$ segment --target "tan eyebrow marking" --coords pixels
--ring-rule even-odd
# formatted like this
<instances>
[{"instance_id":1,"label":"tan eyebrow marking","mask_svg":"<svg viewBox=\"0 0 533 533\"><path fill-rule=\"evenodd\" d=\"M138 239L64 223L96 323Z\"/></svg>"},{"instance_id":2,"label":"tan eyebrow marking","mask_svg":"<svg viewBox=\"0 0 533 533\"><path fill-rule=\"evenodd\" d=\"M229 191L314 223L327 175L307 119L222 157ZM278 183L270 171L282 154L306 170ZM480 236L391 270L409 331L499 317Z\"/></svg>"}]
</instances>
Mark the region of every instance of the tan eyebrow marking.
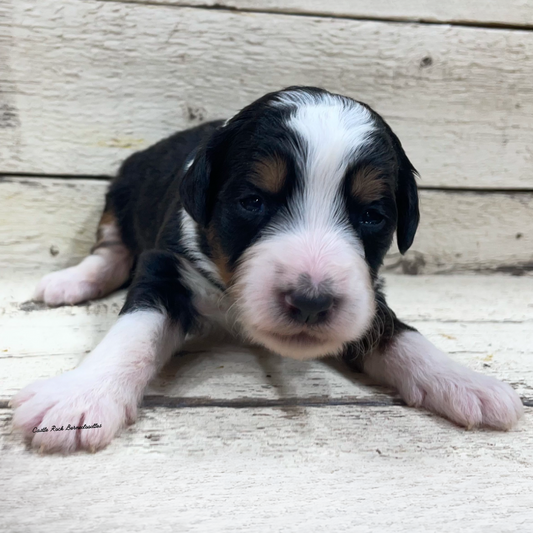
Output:
<instances>
[{"instance_id":1,"label":"tan eyebrow marking","mask_svg":"<svg viewBox=\"0 0 533 533\"><path fill-rule=\"evenodd\" d=\"M351 193L356 199L365 204L380 200L387 190L387 183L383 178L380 170L371 166L364 166L357 171L353 176L351 186Z\"/></svg>"},{"instance_id":2,"label":"tan eyebrow marking","mask_svg":"<svg viewBox=\"0 0 533 533\"><path fill-rule=\"evenodd\" d=\"M282 189L285 183L287 174L287 166L284 160L277 156L275 156L270 158L261 160L256 163L251 178L251 182L267 192L275 193L279 193Z\"/></svg>"}]
</instances>

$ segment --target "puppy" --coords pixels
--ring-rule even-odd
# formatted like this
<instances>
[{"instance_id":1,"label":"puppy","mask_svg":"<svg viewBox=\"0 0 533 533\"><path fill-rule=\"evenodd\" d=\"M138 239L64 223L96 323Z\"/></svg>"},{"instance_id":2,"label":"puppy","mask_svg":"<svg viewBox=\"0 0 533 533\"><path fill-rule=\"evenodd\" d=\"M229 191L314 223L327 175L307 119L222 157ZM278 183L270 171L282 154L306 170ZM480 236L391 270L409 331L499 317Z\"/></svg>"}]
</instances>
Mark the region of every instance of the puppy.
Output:
<instances>
[{"instance_id":1,"label":"puppy","mask_svg":"<svg viewBox=\"0 0 533 533\"><path fill-rule=\"evenodd\" d=\"M53 306L76 303L105 296L133 278L117 323L77 368L62 375L31 384L14 397L14 423L40 450L69 452L78 449L96 450L107 445L125 424L134 422L145 387L171 355L181 348L186 335L198 332L206 322L218 322L246 339L281 355L304 360L331 355L341 356L381 383L396 388L407 405L424 407L466 427L487 426L504 430L512 427L523 413L522 402L510 386L457 364L393 314L382 295L378 271L395 233L402 254L412 245L419 219L416 173L397 138L383 119L365 104L317 88L293 87L262 97L225 122L212 122L178 133L127 159L110 187L92 253L77 266L45 276L37 288L36 299ZM33 428L66 425L77 426L100 424L99 429L35 433Z\"/></svg>"}]
</instances>

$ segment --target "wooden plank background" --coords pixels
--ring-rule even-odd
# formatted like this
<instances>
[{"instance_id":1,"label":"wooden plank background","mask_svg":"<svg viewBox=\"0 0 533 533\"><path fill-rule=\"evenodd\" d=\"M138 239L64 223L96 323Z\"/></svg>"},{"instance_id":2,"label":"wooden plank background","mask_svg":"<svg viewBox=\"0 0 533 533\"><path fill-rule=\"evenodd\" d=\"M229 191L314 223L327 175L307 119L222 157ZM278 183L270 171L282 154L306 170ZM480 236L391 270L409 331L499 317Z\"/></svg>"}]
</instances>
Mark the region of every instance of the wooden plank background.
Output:
<instances>
[{"instance_id":1,"label":"wooden plank background","mask_svg":"<svg viewBox=\"0 0 533 533\"><path fill-rule=\"evenodd\" d=\"M126 155L172 132L205 119L226 117L265 92L293 84L314 84L353 96L373 105L397 130L420 173L424 187L532 188L533 94L530 89L533 72L533 33L526 31L352 20L335 18L201 9L162 5L73 0L3 1L4 59L3 126L0 130L1 170L5 172L82 175L111 175Z\"/></svg>"},{"instance_id":2,"label":"wooden plank background","mask_svg":"<svg viewBox=\"0 0 533 533\"><path fill-rule=\"evenodd\" d=\"M27 253L30 263L60 266L67 256L73 262L89 249L96 212L101 204L104 186L92 180L81 183L78 178L111 176L125 157L178 129L231 114L266 91L292 84L315 84L359 98L373 105L396 129L421 176L423 224L413 248L404 259L393 249L387 260L387 268L412 274L473 270L525 273L533 271L533 91L533 32L528 30L533 4L519 0L506 3L456 0L443 5L435 1L412 0L399 6L391 2L275 0L169 1L42 0L0 1L0 174L39 176L42 182L29 181L15 189L0 187L3 203L16 197L19 205L8 205L2 210L4 243L0 250L0 262L10 262L14 254ZM24 221L24 206L38 206L50 215L50 224L34 228L29 222L25 242L18 242L9 228L9 220ZM79 180L72 190L54 179L58 175ZM54 224L60 213L69 224ZM86 196L79 198L80 186Z\"/></svg>"},{"instance_id":3,"label":"wooden plank background","mask_svg":"<svg viewBox=\"0 0 533 533\"><path fill-rule=\"evenodd\" d=\"M0 502L0 509L6 531L56 532L60 521L62 531L98 531L131 533L151 531L199 533L338 532L447 533L453 531L529 533L531 520L531 433L521 429L506 433L464 431L413 410L382 406L376 407L346 406L333 409L247 408L235 409L213 408L156 409L144 411L139 421L102 452L69 457L43 456L26 452L9 433L9 414L0 412L0 435L6 444L0 460L0 477L8 488ZM528 413L524 425L533 419Z\"/></svg>"},{"instance_id":4,"label":"wooden plank background","mask_svg":"<svg viewBox=\"0 0 533 533\"><path fill-rule=\"evenodd\" d=\"M513 0L502 2L495 0L447 0L443 2L432 0L406 0L399 2L392 0L337 0L329 2L322 0L154 0L152 4L166 4L180 6L191 6L215 8L226 8L245 11L296 14L309 14L338 17L364 19L380 19L390 21L413 21L433 23L449 23L478 26L515 27L533 27L533 6L529 0ZM119 1L146 3L146 0L106 0L115 2Z\"/></svg>"}]
</instances>

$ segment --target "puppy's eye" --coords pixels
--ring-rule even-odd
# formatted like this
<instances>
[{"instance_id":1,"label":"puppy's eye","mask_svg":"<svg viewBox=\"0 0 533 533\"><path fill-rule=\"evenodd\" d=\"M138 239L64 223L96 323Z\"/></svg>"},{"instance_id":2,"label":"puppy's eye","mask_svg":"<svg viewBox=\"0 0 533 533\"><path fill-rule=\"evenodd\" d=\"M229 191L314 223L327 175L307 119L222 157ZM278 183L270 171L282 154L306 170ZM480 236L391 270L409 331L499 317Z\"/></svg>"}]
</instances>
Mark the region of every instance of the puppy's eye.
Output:
<instances>
[{"instance_id":1,"label":"puppy's eye","mask_svg":"<svg viewBox=\"0 0 533 533\"><path fill-rule=\"evenodd\" d=\"M369 226L376 226L380 224L384 221L384 216L380 212L375 209L369 209L364 212L361 218L361 224Z\"/></svg>"},{"instance_id":2,"label":"puppy's eye","mask_svg":"<svg viewBox=\"0 0 533 533\"><path fill-rule=\"evenodd\" d=\"M264 204L262 198L257 195L252 195L247 197L240 200L240 205L246 210L253 213L260 213L263 209Z\"/></svg>"}]
</instances>

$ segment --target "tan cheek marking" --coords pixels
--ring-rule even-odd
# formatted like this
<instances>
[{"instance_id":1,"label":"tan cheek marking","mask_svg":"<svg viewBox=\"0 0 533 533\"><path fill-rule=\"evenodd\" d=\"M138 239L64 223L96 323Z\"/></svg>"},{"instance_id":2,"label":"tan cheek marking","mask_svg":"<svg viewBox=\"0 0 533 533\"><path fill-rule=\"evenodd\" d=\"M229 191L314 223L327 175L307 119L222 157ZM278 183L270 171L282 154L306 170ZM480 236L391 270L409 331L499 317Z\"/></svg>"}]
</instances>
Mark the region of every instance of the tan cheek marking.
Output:
<instances>
[{"instance_id":1,"label":"tan cheek marking","mask_svg":"<svg viewBox=\"0 0 533 533\"><path fill-rule=\"evenodd\" d=\"M234 273L229 266L229 259L222 249L218 235L213 225L210 225L207 230L207 240L212 251L212 258L224 283L229 287L232 283Z\"/></svg>"},{"instance_id":2,"label":"tan cheek marking","mask_svg":"<svg viewBox=\"0 0 533 533\"><path fill-rule=\"evenodd\" d=\"M253 173L251 177L251 181L260 188L271 193L279 193L282 189L285 183L287 172L287 167L285 161L276 156L275 157L263 160L256 163Z\"/></svg>"},{"instance_id":3,"label":"tan cheek marking","mask_svg":"<svg viewBox=\"0 0 533 533\"><path fill-rule=\"evenodd\" d=\"M351 188L352 196L364 204L369 204L382 198L387 189L386 181L382 178L379 170L372 167L365 167L361 169L354 175Z\"/></svg>"}]
</instances>

